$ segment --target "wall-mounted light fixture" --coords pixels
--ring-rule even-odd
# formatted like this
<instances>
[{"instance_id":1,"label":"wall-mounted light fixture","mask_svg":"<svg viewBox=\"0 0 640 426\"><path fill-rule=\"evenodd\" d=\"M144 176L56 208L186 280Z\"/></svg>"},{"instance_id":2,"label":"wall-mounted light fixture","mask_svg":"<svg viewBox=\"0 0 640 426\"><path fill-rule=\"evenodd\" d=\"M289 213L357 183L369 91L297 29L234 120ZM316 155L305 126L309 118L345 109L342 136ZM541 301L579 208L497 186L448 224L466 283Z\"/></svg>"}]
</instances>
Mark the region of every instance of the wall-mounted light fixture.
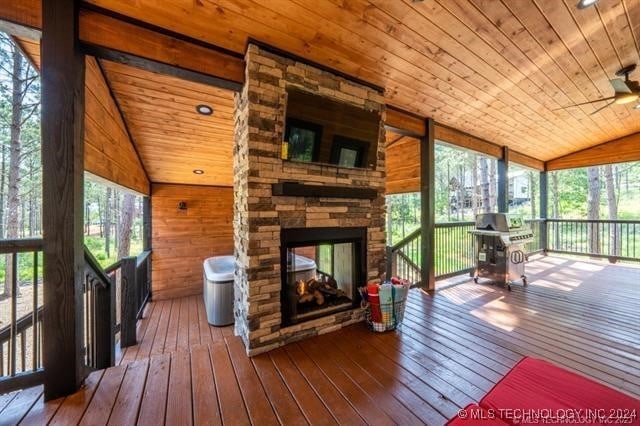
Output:
<instances>
[{"instance_id":1,"label":"wall-mounted light fixture","mask_svg":"<svg viewBox=\"0 0 640 426\"><path fill-rule=\"evenodd\" d=\"M212 115L213 113L214 112L212 107L208 105L202 104L200 104L196 106L196 110L199 114L209 116L207 115Z\"/></svg>"},{"instance_id":2,"label":"wall-mounted light fixture","mask_svg":"<svg viewBox=\"0 0 640 426\"><path fill-rule=\"evenodd\" d=\"M178 204L178 209L181 210L187 210L187 205L186 201L180 201Z\"/></svg>"},{"instance_id":3,"label":"wall-mounted light fixture","mask_svg":"<svg viewBox=\"0 0 640 426\"><path fill-rule=\"evenodd\" d=\"M599 0L579 0L576 6L579 9L584 9L591 6L595 5Z\"/></svg>"}]
</instances>

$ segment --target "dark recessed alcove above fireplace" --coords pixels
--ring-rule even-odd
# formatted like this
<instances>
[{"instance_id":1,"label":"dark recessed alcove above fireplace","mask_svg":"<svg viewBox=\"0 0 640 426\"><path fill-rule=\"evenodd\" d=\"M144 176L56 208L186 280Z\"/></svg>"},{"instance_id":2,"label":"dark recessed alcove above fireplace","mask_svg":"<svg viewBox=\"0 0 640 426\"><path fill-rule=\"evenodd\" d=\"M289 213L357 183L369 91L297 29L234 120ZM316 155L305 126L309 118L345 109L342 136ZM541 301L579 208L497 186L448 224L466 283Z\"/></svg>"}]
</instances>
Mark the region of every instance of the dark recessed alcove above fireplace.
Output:
<instances>
[{"instance_id":1,"label":"dark recessed alcove above fireplace","mask_svg":"<svg viewBox=\"0 0 640 426\"><path fill-rule=\"evenodd\" d=\"M366 275L367 228L294 228L281 230L281 260L282 282L281 301L283 326L292 325L357 307L360 303L357 287L363 285Z\"/></svg>"}]
</instances>

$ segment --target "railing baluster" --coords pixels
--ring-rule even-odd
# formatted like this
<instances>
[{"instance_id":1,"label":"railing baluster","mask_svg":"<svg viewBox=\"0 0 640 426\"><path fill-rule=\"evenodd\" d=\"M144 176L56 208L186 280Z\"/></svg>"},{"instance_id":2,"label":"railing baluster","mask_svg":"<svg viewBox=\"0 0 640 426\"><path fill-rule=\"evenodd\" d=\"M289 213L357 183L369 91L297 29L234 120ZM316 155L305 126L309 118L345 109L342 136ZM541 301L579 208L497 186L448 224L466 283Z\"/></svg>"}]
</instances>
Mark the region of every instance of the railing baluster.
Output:
<instances>
[{"instance_id":1,"label":"railing baluster","mask_svg":"<svg viewBox=\"0 0 640 426\"><path fill-rule=\"evenodd\" d=\"M33 292L32 315L32 346L31 350L32 356L32 370L36 370L39 364L37 355L38 353L37 346L38 348L38 328L37 326L38 320L38 253L36 250L33 255Z\"/></svg>"},{"instance_id":2,"label":"railing baluster","mask_svg":"<svg viewBox=\"0 0 640 426\"><path fill-rule=\"evenodd\" d=\"M18 257L17 253L12 253L11 270L12 270L11 277L11 337L9 353L10 353L10 363L9 374L13 377L16 373L16 356L17 322L17 294L18 288L17 284L18 274Z\"/></svg>"}]
</instances>

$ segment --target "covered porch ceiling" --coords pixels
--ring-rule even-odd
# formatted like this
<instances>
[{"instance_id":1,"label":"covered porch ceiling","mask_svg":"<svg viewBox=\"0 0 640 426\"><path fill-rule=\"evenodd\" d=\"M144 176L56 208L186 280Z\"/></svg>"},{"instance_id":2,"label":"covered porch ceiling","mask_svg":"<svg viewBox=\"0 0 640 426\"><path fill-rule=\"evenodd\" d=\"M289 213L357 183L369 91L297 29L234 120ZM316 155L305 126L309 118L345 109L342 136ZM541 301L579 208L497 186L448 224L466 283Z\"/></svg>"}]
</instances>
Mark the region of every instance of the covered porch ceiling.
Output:
<instances>
[{"instance_id":1,"label":"covered porch ceiling","mask_svg":"<svg viewBox=\"0 0 640 426\"><path fill-rule=\"evenodd\" d=\"M238 83L242 83L242 57L248 41L257 41L385 89L387 104L435 121L481 139L545 162L610 141L640 132L640 110L633 107L637 104L613 105L595 113L605 102L564 109L571 105L613 96L610 81L620 67L640 62L640 3L632 0L601 0L596 6L580 10L569 0L555 2L462 0L399 1L369 0L308 2L297 0L267 1L179 2L164 0L86 0L80 20L80 38L90 48L104 46ZM26 0L12 10L0 10L5 19L39 29L40 23L40 0ZM138 101L145 80L163 85L146 71L137 71L138 77L114 85L116 97L135 97ZM141 36L127 38L113 25L117 24ZM135 123L131 131L137 144L143 144L153 136L136 137ZM155 177L150 165L150 180L175 181L169 176ZM206 93L217 90L201 87L195 91ZM230 131L221 123L217 124L222 133ZM640 80L640 69L630 79ZM221 112L231 104L223 101ZM132 99L123 101L123 111Z\"/></svg>"}]
</instances>

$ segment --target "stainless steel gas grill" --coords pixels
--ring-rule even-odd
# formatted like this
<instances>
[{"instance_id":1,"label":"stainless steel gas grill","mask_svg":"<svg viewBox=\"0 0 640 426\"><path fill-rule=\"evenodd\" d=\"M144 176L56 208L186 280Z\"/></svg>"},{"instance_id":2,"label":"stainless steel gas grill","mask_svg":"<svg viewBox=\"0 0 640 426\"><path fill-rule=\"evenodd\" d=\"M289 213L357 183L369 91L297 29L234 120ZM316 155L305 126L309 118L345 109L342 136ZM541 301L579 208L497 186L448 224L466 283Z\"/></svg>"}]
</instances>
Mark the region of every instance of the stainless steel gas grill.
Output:
<instances>
[{"instance_id":1,"label":"stainless steel gas grill","mask_svg":"<svg viewBox=\"0 0 640 426\"><path fill-rule=\"evenodd\" d=\"M476 264L474 274L474 281L478 283L478 278L488 278L495 282L505 284L510 291L512 282L521 280L523 285L527 285L527 279L525 273L525 263L526 259L525 244L533 240L533 234L531 230L524 222L520 216L501 213L489 213L487 214L477 214L476 219L476 229L468 232L476 236L477 252Z\"/></svg>"}]
</instances>

